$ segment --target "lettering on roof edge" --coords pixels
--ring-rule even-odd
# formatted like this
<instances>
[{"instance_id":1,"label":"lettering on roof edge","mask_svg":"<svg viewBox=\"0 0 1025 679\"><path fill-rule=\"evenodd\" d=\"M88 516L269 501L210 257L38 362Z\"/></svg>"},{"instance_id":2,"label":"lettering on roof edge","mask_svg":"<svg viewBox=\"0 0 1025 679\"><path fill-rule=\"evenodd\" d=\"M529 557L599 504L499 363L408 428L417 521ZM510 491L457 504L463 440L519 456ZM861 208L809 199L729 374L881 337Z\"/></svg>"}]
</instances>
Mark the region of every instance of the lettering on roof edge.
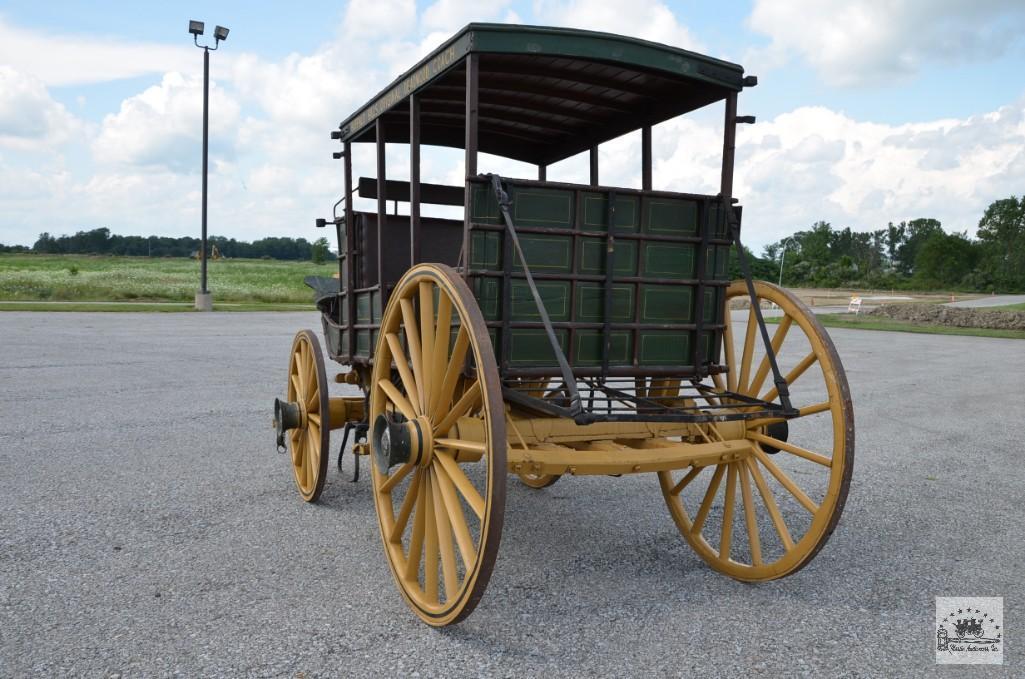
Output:
<instances>
[{"instance_id":1,"label":"lettering on roof edge","mask_svg":"<svg viewBox=\"0 0 1025 679\"><path fill-rule=\"evenodd\" d=\"M438 54L425 64L375 100L351 120L343 133L343 137L348 137L360 131L372 121L454 64L458 58L457 47L453 44Z\"/></svg>"}]
</instances>

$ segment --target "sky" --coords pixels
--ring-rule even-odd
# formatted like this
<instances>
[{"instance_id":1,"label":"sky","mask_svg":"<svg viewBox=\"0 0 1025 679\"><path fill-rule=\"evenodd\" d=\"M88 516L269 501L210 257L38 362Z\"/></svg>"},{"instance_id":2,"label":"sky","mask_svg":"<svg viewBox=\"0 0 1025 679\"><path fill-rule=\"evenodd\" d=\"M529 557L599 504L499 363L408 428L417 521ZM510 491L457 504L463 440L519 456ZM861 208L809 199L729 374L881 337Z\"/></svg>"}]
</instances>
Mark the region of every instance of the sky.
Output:
<instances>
[{"instance_id":1,"label":"sky","mask_svg":"<svg viewBox=\"0 0 1025 679\"><path fill-rule=\"evenodd\" d=\"M739 128L735 193L744 206L744 241L755 250L821 220L857 230L880 229L888 223L920 217L939 218L947 231L974 234L983 211L992 200L1025 193L1025 4L1020 0L760 0L745 2L623 0L364 0L288 3L224 1L163 3L8 0L0 5L0 243L31 245L42 231L57 235L104 226L119 234L198 236L200 227L202 55L186 32L189 18L230 27L229 39L211 57L209 232L248 241L268 236L319 237L314 218L328 216L341 191L341 163L331 159L330 130L398 75L471 20L561 26L616 32L681 47L742 64L760 83L741 95L739 113L757 116L757 123ZM722 131L721 104L658 125L654 131L654 189L717 193ZM602 184L640 187L640 153L638 132L600 146ZM422 180L461 184L462 154L449 149L424 149ZM548 168L549 180L587 182L587 159L578 156ZM532 167L487 155L478 162L480 171L532 177ZM407 150L389 145L389 178L408 177ZM354 154L355 176L374 176L372 147L358 144Z\"/></svg>"}]
</instances>

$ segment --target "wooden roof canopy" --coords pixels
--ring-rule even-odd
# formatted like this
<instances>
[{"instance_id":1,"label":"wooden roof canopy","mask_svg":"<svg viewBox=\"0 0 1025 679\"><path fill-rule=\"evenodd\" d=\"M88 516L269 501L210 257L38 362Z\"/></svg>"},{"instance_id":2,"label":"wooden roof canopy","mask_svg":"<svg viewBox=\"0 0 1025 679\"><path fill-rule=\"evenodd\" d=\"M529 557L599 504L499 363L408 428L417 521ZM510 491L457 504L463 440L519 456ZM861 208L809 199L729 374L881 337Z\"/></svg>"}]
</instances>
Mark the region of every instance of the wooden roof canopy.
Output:
<instances>
[{"instance_id":1,"label":"wooden roof canopy","mask_svg":"<svg viewBox=\"0 0 1025 679\"><path fill-rule=\"evenodd\" d=\"M467 57L478 54L478 151L537 164L551 164L631 131L663 121L725 98L731 92L739 92L745 84L741 66L670 46L612 34L560 28L491 24L470 24L414 66L339 125L342 142L376 142L375 121L382 120L386 143L409 143L409 95L419 96L421 144L464 148Z\"/></svg>"}]
</instances>

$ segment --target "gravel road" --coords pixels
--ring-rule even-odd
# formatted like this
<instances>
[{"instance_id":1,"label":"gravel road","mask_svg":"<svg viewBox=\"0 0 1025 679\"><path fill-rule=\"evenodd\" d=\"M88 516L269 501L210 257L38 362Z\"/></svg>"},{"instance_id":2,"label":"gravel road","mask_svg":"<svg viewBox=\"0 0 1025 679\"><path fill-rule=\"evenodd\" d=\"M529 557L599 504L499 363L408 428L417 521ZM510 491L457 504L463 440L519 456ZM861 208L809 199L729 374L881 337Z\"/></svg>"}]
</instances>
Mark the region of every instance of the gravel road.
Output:
<instances>
[{"instance_id":1,"label":"gravel road","mask_svg":"<svg viewBox=\"0 0 1025 679\"><path fill-rule=\"evenodd\" d=\"M655 477L569 478L538 492L511 481L500 557L485 598L467 622L441 631L423 626L402 604L382 555L367 478L354 485L332 470L320 504L304 505L297 496L287 460L274 452L270 403L282 389L292 334L301 327L320 328L317 316L307 313L128 314L7 312L0 319L0 676L513 676L933 676L934 596L1005 596L1005 675L1021 671L1024 652L1025 404L1025 343L1015 340L832 330L851 383L858 429L856 468L846 512L831 542L807 568L790 578L763 585L745 585L714 573L686 546L667 513Z\"/></svg>"}]
</instances>

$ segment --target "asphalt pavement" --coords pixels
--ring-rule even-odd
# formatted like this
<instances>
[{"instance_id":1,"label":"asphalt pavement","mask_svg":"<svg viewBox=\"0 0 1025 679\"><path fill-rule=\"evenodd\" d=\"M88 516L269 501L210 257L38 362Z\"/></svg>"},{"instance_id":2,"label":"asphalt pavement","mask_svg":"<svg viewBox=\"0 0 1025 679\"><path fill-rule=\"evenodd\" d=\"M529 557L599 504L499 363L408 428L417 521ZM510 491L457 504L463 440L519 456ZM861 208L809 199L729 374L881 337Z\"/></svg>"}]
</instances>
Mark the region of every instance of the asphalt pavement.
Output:
<instances>
[{"instance_id":1,"label":"asphalt pavement","mask_svg":"<svg viewBox=\"0 0 1025 679\"><path fill-rule=\"evenodd\" d=\"M992 296L946 303L945 305L955 307L982 308L1025 303L1025 295L990 295Z\"/></svg>"},{"instance_id":2,"label":"asphalt pavement","mask_svg":"<svg viewBox=\"0 0 1025 679\"><path fill-rule=\"evenodd\" d=\"M274 451L271 404L284 387L289 346L297 328L320 328L312 313L5 313L0 319L0 676L363 676L367 677L934 676L934 596L1004 596L1005 664L985 676L1021 676L1025 633L1025 448L1025 341L833 329L852 389L857 427L856 465L847 509L832 540L810 565L792 577L758 586L740 583L711 571L686 545L666 510L654 476L569 478L538 492L510 481L501 553L483 602L466 622L440 631L426 627L405 608L382 555L368 479L354 484L333 468L319 505L301 503L286 458Z\"/></svg>"}]
</instances>

